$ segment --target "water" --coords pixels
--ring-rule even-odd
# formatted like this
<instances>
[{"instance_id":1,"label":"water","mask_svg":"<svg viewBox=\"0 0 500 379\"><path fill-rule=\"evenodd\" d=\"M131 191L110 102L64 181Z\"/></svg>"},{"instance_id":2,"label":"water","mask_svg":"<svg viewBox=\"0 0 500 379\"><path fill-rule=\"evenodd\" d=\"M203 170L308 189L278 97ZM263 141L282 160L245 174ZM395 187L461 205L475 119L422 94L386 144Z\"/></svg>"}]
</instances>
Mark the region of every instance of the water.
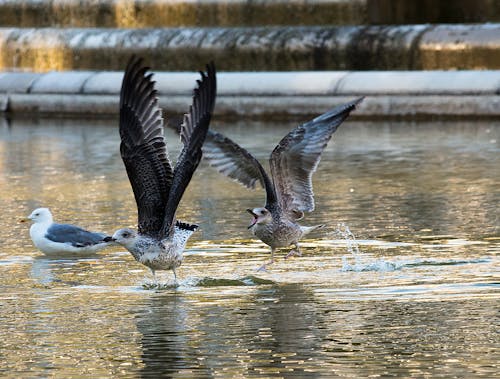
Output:
<instances>
[{"instance_id":1,"label":"water","mask_svg":"<svg viewBox=\"0 0 500 379\"><path fill-rule=\"evenodd\" d=\"M20 222L36 206L50 206L58 222L72 222L94 230L110 232L120 227L135 225L135 202L119 155L117 127L113 121L15 120L10 124L0 119L0 227L2 231L0 243L0 375L7 377L171 377L175 378L368 377L491 378L498 375L499 277L500 126L499 122L401 123L349 122L339 129L324 155L315 177L316 211L303 219L304 224L328 223L328 227L302 243L303 256L284 260L285 251L278 254L278 260L266 273L255 270L269 258L267 247L252 238L246 228L250 220L244 209L263 204L263 191L247 191L202 164L180 207L179 218L202 226L191 238L184 262L178 271L180 286L174 287L171 273L161 273L161 288L153 287L150 272L117 246L93 256L46 258L32 246L28 233L29 223ZM265 161L273 146L296 122L214 124ZM180 150L176 136L167 132L172 158Z\"/></svg>"}]
</instances>

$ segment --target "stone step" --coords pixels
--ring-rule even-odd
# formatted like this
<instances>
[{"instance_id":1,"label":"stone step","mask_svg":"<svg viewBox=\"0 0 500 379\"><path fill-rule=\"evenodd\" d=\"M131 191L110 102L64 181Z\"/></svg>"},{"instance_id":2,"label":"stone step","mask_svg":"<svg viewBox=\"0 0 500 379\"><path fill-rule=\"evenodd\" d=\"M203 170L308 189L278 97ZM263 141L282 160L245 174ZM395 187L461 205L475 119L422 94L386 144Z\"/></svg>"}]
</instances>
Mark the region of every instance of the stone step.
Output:
<instances>
[{"instance_id":1,"label":"stone step","mask_svg":"<svg viewBox=\"0 0 500 379\"><path fill-rule=\"evenodd\" d=\"M290 117L320 114L333 106L362 95L367 97L354 116L368 118L473 118L485 118L500 119L500 70L486 71L416 71L410 72L394 71L340 72L218 72L217 117ZM20 115L44 114L61 116L74 115L116 115L118 111L118 98L123 72L104 72L76 71L74 72L29 73L14 72L0 73L0 111ZM190 72L154 72L161 106L169 116L184 113L191 102L191 96L195 81L200 75Z\"/></svg>"},{"instance_id":2,"label":"stone step","mask_svg":"<svg viewBox=\"0 0 500 379\"><path fill-rule=\"evenodd\" d=\"M226 28L99 29L17 28L0 28L0 70L11 69L38 71L61 70L121 70L132 53L144 56L150 65L160 71L198 70L200 65L213 59L221 71L352 70L500 69L500 24L481 24L477 25L418 25L396 26L341 26Z\"/></svg>"},{"instance_id":3,"label":"stone step","mask_svg":"<svg viewBox=\"0 0 500 379\"><path fill-rule=\"evenodd\" d=\"M233 0L200 1L186 0L101 0L85 1L63 0L0 0L0 26L27 27L49 27L53 26L68 27L147 28L189 26L209 26L216 27L274 25L337 25L382 24L451 23L459 23L500 22L500 6L497 0L418 0L279 0L267 1Z\"/></svg>"}]
</instances>

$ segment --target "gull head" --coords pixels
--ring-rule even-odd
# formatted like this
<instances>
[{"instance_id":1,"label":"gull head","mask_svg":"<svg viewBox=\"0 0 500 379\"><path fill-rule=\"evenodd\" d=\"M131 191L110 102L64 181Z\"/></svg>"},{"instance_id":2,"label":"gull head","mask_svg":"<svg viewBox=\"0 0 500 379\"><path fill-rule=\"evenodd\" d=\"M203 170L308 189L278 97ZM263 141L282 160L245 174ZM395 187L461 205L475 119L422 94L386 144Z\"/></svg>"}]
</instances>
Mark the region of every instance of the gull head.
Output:
<instances>
[{"instance_id":1,"label":"gull head","mask_svg":"<svg viewBox=\"0 0 500 379\"><path fill-rule=\"evenodd\" d=\"M259 207L261 208L247 209L247 210L253 217L253 219L251 223L248 227L248 229L252 228L254 225L265 224L272 222L272 216L269 210L264 207Z\"/></svg>"},{"instance_id":2,"label":"gull head","mask_svg":"<svg viewBox=\"0 0 500 379\"><path fill-rule=\"evenodd\" d=\"M123 246L128 249L134 246L137 238L138 238L138 234L135 230L128 228L123 228L118 230L114 233L111 240Z\"/></svg>"},{"instance_id":3,"label":"gull head","mask_svg":"<svg viewBox=\"0 0 500 379\"><path fill-rule=\"evenodd\" d=\"M29 219L35 223L52 223L53 221L52 215L49 209L47 208L36 208L28 217Z\"/></svg>"}]
</instances>

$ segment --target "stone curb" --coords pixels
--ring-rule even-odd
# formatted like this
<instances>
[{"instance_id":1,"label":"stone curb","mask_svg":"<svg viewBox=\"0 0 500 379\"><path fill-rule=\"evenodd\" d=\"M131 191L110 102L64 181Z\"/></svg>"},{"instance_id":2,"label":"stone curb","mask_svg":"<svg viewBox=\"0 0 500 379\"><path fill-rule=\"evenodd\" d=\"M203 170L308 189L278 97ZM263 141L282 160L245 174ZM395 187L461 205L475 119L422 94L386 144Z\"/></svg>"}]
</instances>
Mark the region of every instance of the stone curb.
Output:
<instances>
[{"instance_id":1,"label":"stone curb","mask_svg":"<svg viewBox=\"0 0 500 379\"><path fill-rule=\"evenodd\" d=\"M0 68L43 71L58 70L121 70L132 53L143 56L150 65L159 71L198 70L202 64L214 59L221 71L257 71L380 70L500 69L500 23L495 24L451 25L357 26L346 26L274 27L114 29L92 28L85 29L29 28L0 28Z\"/></svg>"},{"instance_id":2,"label":"stone curb","mask_svg":"<svg viewBox=\"0 0 500 379\"><path fill-rule=\"evenodd\" d=\"M218 72L217 116L260 117L312 114L319 114L337 104L351 99L356 96L367 96L355 115L372 118L401 117L411 118L426 117L500 117L500 70L483 71L444 71L298 72ZM0 111L21 114L31 113L61 115L77 114L116 115L118 110L118 97L123 74L119 72L75 72L28 73L8 72L0 73ZM199 74L183 72L159 72L154 75L162 108L168 113L184 113L191 101L191 93Z\"/></svg>"},{"instance_id":3,"label":"stone curb","mask_svg":"<svg viewBox=\"0 0 500 379\"><path fill-rule=\"evenodd\" d=\"M309 95L313 96L363 94L384 95L388 94L435 95L452 94L456 95L479 94L495 95L500 93L500 70L467 70L463 71L327 71L259 72L217 72L218 95L247 95L251 96L270 95ZM96 95L111 94L119 94L123 72L67 71L58 72L54 71L47 73L9 72L0 72L0 93L67 93ZM169 95L189 95L200 75L195 72L158 72L152 70L159 94Z\"/></svg>"}]
</instances>

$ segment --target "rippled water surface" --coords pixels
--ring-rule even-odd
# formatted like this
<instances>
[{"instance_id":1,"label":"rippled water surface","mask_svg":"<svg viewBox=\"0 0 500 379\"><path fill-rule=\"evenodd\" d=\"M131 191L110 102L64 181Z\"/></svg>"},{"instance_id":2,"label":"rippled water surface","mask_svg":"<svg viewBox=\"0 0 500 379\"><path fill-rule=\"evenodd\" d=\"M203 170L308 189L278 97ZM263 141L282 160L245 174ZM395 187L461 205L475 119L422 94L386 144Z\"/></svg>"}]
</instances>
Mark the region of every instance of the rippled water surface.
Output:
<instances>
[{"instance_id":1,"label":"rippled water surface","mask_svg":"<svg viewBox=\"0 0 500 379\"><path fill-rule=\"evenodd\" d=\"M29 223L21 222L35 207L49 206L58 222L70 222L95 230L108 232L135 224L135 203L119 154L116 121L0 121L0 276L0 376L14 377L171 377L175 378L322 377L492 378L499 375L499 282L500 126L499 122L399 123L346 122L333 137L314 177L317 209L302 221L306 226L324 222L329 226L303 243L303 256L284 260L284 251L266 273L255 271L268 257L268 248L251 237L246 228L250 220L244 209L264 204L263 191L247 191L201 164L181 204L178 218L201 225L190 241L183 265L178 270L180 286L174 287L171 273L161 273L161 288L153 286L149 271L118 246L93 256L48 258L34 248L28 235ZM265 161L272 148L297 122L214 124ZM179 152L178 138L167 132L172 158Z\"/></svg>"}]
</instances>

